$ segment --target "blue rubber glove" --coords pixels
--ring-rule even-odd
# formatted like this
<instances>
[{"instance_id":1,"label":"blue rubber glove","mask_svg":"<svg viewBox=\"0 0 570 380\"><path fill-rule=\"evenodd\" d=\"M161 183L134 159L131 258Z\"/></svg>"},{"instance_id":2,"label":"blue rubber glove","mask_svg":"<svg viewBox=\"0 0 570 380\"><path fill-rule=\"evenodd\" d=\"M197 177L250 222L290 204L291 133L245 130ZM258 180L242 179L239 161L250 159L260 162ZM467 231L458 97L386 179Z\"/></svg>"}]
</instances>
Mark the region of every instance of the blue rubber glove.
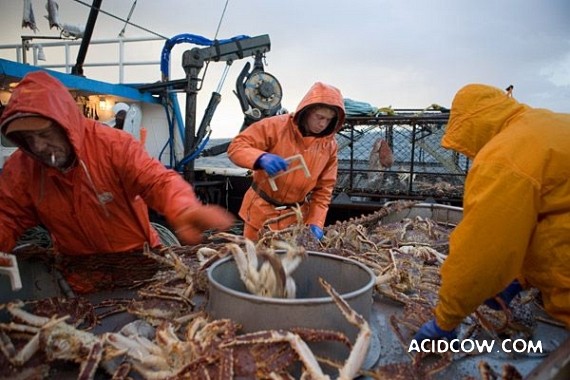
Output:
<instances>
[{"instance_id":1,"label":"blue rubber glove","mask_svg":"<svg viewBox=\"0 0 570 380\"><path fill-rule=\"evenodd\" d=\"M448 330L443 330L439 327L434 318L424 324L416 334L413 339L420 343L425 340L438 340L444 338L450 341L457 338L456 330L446 331Z\"/></svg>"},{"instance_id":2,"label":"blue rubber glove","mask_svg":"<svg viewBox=\"0 0 570 380\"><path fill-rule=\"evenodd\" d=\"M256 167L260 167L264 170L271 176L275 175L280 171L285 171L288 166L287 162L280 156L269 153L263 153L257 160L254 166Z\"/></svg>"},{"instance_id":3,"label":"blue rubber glove","mask_svg":"<svg viewBox=\"0 0 570 380\"><path fill-rule=\"evenodd\" d=\"M501 306L495 298L499 298L503 300L506 306L508 306L515 296L520 293L524 289L516 278L512 283L507 286L503 291L499 293L494 297L488 299L483 303L494 310L502 310Z\"/></svg>"},{"instance_id":4,"label":"blue rubber glove","mask_svg":"<svg viewBox=\"0 0 570 380\"><path fill-rule=\"evenodd\" d=\"M319 227L313 224L310 224L309 226L310 230L318 240L321 240L323 238L324 234L323 230Z\"/></svg>"}]
</instances>

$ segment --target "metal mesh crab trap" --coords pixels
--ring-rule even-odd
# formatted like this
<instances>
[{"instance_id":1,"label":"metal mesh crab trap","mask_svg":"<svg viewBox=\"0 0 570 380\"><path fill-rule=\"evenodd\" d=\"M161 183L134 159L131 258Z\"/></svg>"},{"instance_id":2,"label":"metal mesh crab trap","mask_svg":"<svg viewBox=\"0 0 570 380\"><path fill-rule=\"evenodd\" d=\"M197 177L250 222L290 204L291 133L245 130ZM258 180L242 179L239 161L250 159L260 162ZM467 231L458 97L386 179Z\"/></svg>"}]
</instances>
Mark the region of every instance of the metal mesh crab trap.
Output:
<instances>
[{"instance_id":1,"label":"metal mesh crab trap","mask_svg":"<svg viewBox=\"0 0 570 380\"><path fill-rule=\"evenodd\" d=\"M438 202L455 204L460 203L463 195L463 186L470 162L465 156L441 147L441 141L449 116L448 109L440 108L433 110L391 110L386 114L377 114L373 116L347 116L344 127L337 135L339 150L339 167L336 194L345 193L353 199L360 199L366 201L384 201L397 198L422 200L432 198Z\"/></svg>"}]
</instances>

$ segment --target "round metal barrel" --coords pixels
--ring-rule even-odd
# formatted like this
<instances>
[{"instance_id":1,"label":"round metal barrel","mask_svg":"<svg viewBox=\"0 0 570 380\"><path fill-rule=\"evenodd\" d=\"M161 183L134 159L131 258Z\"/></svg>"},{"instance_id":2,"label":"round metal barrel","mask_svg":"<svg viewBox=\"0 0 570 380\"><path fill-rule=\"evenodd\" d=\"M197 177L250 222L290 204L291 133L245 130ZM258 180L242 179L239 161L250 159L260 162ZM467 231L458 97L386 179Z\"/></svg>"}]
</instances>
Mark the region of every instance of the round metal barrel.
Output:
<instances>
[{"instance_id":1,"label":"round metal barrel","mask_svg":"<svg viewBox=\"0 0 570 380\"><path fill-rule=\"evenodd\" d=\"M334 288L351 307L369 321L373 302L372 294L375 278L372 271L358 262L338 256L310 251L307 257L292 274L297 286L297 295L295 299L270 298L253 295L248 292L241 280L233 258L229 257L219 261L209 268L210 294L208 304L208 311L215 318L229 318L241 324L244 332L250 332L273 329L285 329L296 327L333 330L344 332L353 343L359 330L347 321L332 299L317 280L321 277L331 284ZM343 361L347 358L350 349L337 342L308 343L314 353ZM375 363L379 354L377 344L372 342L364 366L366 368ZM377 336L373 333L373 341Z\"/></svg>"},{"instance_id":2,"label":"round metal barrel","mask_svg":"<svg viewBox=\"0 0 570 380\"><path fill-rule=\"evenodd\" d=\"M411 207L388 214L382 218L382 224L394 223L399 222L406 218L413 218L417 217L428 218L442 225L455 226L460 222L463 216L463 209L464 208L434 203L418 203ZM384 206L388 206L395 202L387 202Z\"/></svg>"}]
</instances>

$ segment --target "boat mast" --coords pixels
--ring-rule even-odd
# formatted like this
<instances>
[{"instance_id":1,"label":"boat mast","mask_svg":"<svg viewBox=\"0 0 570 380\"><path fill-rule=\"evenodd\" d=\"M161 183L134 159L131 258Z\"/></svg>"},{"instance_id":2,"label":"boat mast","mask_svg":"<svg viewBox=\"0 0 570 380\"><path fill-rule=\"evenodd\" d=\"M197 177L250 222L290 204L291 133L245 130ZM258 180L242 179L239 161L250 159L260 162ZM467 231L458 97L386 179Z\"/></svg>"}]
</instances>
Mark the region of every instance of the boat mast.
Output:
<instances>
[{"instance_id":1,"label":"boat mast","mask_svg":"<svg viewBox=\"0 0 570 380\"><path fill-rule=\"evenodd\" d=\"M83 66L94 28L99 12L102 0L94 0L92 4L81 45L77 56L76 63L72 68L71 73L75 75L83 76Z\"/></svg>"}]
</instances>

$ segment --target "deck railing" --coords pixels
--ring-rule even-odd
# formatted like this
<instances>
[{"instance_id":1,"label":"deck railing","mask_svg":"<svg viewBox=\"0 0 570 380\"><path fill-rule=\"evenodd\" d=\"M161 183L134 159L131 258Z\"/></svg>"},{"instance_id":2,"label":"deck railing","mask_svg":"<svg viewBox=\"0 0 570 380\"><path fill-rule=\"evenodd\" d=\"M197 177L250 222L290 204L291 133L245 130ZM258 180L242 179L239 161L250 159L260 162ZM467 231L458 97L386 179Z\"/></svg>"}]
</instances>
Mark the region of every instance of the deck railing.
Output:
<instances>
[{"instance_id":1,"label":"deck railing","mask_svg":"<svg viewBox=\"0 0 570 380\"><path fill-rule=\"evenodd\" d=\"M79 48L82 40L53 36L42 36L30 35L21 37L21 44L0 45L0 57L18 62L55 70L70 73L76 62L73 55ZM151 38L121 38L90 41L90 49L105 48L104 54L97 54L98 57L102 56L109 61L86 62L81 65L84 67L117 67L118 83L125 83L125 68L129 66L145 66L160 67L160 43L164 42L164 38L156 37ZM137 49L137 43L155 43L159 46L151 52L156 53L157 60L137 60L136 57L150 54L148 49ZM129 59L132 55L136 58Z\"/></svg>"}]
</instances>

